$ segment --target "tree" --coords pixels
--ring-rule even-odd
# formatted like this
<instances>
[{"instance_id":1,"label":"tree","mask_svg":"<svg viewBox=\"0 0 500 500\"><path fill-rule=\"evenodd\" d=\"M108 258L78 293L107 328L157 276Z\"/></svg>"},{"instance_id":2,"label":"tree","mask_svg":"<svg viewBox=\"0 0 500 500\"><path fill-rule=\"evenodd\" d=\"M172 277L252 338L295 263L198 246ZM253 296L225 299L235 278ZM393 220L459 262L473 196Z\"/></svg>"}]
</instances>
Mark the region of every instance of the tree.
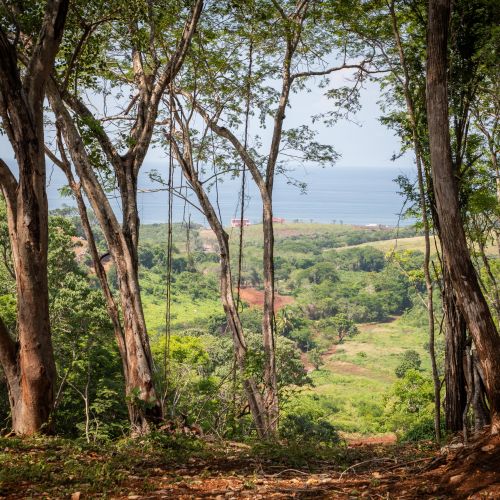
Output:
<instances>
[{"instance_id":1,"label":"tree","mask_svg":"<svg viewBox=\"0 0 500 500\"><path fill-rule=\"evenodd\" d=\"M440 236L440 224L436 210L436 203L430 167L429 143L425 97L425 37L428 23L418 3L393 2L386 5L362 6L358 9L374 9L368 17L360 14L360 10L353 9L351 21L358 36L381 53L390 71L382 80L386 91L382 107L385 114L383 121L397 132L402 142L401 152L411 150L415 154L417 166L417 190L406 181L401 184L408 197L408 214L421 219L424 231L433 230ZM494 94L491 58L494 53L495 14L490 2L478 0L477 2L455 2L449 41L449 97L451 145L455 179L458 185L460 213L466 225L469 244L478 246L482 262L476 262L477 269L484 267L486 274L481 286L490 293L492 305L496 303L496 285L489 261L481 255L481 244L494 233L494 210L486 209L484 182L480 181L486 154L477 147L478 141L471 118L471 110L477 109L478 95ZM453 431L462 430L462 416L466 403L465 393L466 383L463 364L466 338L465 325L449 275L446 270L446 255L440 256L431 266L436 272L433 281L428 272L430 262L428 243L424 265L428 306L432 303L432 284L438 284L442 299L446 342L445 371L446 388L445 405L447 428ZM440 381L433 361L433 368L436 398L436 434L440 427L438 423ZM428 307L430 337L433 333L432 307ZM493 130L495 120L490 117L486 119ZM489 115L495 107L494 103L485 115ZM488 196L491 200L491 187Z\"/></svg>"},{"instance_id":2,"label":"tree","mask_svg":"<svg viewBox=\"0 0 500 500\"><path fill-rule=\"evenodd\" d=\"M264 437L268 436L269 423L267 419L266 409L254 378L245 375L247 367L247 344L236 300L234 295L230 256L229 236L225 230L212 203L211 203L200 179L196 166L190 128L191 115L184 113L179 101L171 98L170 103L173 128L174 123L179 129L176 136L180 136L180 146L174 135L174 128L168 133L167 138L172 148L172 153L181 167L183 174L196 196L203 212L216 236L220 254L220 293L228 325L232 335L236 363L243 376L243 384L251 413L259 436Z\"/></svg>"},{"instance_id":3,"label":"tree","mask_svg":"<svg viewBox=\"0 0 500 500\"><path fill-rule=\"evenodd\" d=\"M161 409L153 383L153 364L142 306L138 274L138 262L139 220L137 202L138 175L153 137L154 128L164 93L182 66L203 8L203 0L197 0L193 5L178 40L174 38L172 51L160 58L159 51L163 41L160 37L170 38L166 26L175 25L176 18L172 21L172 4L167 1L161 10L158 5L153 9L150 2L140 2L136 9L125 3L120 3L117 11L122 15L115 26L121 35L117 42L119 49L127 55L116 60L111 55L115 47L109 38L108 12L102 13L99 8L89 3L90 14L99 18L89 27L86 23L78 23L74 35L80 41L69 49L62 73L55 75L48 88L48 97L67 151L60 147L61 158L57 163L63 165L76 197L81 199L80 187L84 191L98 220L116 268L123 324L121 329L117 323L116 307L113 303L102 269L98 271L124 364L126 389L133 432L141 433L149 431L150 423L161 418ZM135 90L128 107L117 117L105 117L102 122L83 100L84 90L103 90L93 86L93 71L107 79L111 85ZM123 219L120 224L106 196L107 185L100 180L101 175L117 183L121 199ZM132 125L115 140L113 134L105 129L102 123L110 120ZM78 79L78 67L86 62L91 66L89 78ZM81 184L76 184L73 178L66 156L71 159ZM98 43L103 45L98 54L107 53L109 58L89 55ZM115 65L131 76L123 83L122 74L114 74ZM81 217L85 220L84 206L79 202ZM101 70L105 60L109 60L110 67ZM93 254L96 270L100 264Z\"/></svg>"},{"instance_id":4,"label":"tree","mask_svg":"<svg viewBox=\"0 0 500 500\"><path fill-rule=\"evenodd\" d=\"M45 88L54 66L54 62L63 34L69 2L65 0L48 0L45 5L43 19L25 19L16 6L3 4L0 31L0 111L3 127L15 153L19 174L18 180L4 161L0 159L0 186L6 201L11 250L13 258L17 295L17 342L0 317L0 361L7 379L12 418L12 430L18 434L31 434L51 428L49 422L54 400L54 385L56 373L50 331L47 276L48 212L45 187L46 173L44 143L43 105Z\"/></svg>"},{"instance_id":5,"label":"tree","mask_svg":"<svg viewBox=\"0 0 500 500\"><path fill-rule=\"evenodd\" d=\"M458 190L454 174L449 128L448 93L447 87L448 49L448 29L451 12L451 4L449 0L431 0L429 4L427 68L426 79L426 94L431 164L437 214L439 221L440 233L446 264L457 300L475 344L482 369L492 417L492 433L500 432L500 338L477 278L469 253L459 205Z\"/></svg>"},{"instance_id":6,"label":"tree","mask_svg":"<svg viewBox=\"0 0 500 500\"><path fill-rule=\"evenodd\" d=\"M416 371L420 370L421 362L419 353L413 350L406 350L403 356L403 359L400 365L396 368L395 373L398 378L403 378L408 370L416 370Z\"/></svg>"},{"instance_id":7,"label":"tree","mask_svg":"<svg viewBox=\"0 0 500 500\"><path fill-rule=\"evenodd\" d=\"M435 323L434 314L433 283L430 264L431 258L431 227L428 215L422 145L419 135L417 111L411 89L411 79L402 42L393 0L389 7L392 25L392 29L398 53L400 65L404 75L401 79L409 119L417 172L419 201L425 242L424 264L423 265L427 295L426 305L428 316L429 338L429 346L434 386L435 419L434 424L436 441L439 442L441 437L440 428L440 390L441 386L438 373L435 350Z\"/></svg>"},{"instance_id":8,"label":"tree","mask_svg":"<svg viewBox=\"0 0 500 500\"><path fill-rule=\"evenodd\" d=\"M344 56L342 64L329 67L318 54L330 53L337 47L338 39L331 28L329 8L314 10L309 0L283 2L251 2L246 5L240 5L235 14L235 30L228 30L227 43L234 44L236 39L249 45L249 57L242 62L241 58L220 60L220 44L226 40L222 32L215 47L217 67L196 80L187 82L178 93L195 112L199 114L214 134L223 140L225 158L229 157L248 171L260 194L263 212L263 254L262 259L264 294L264 311L262 323L262 334L265 357L264 398L269 423L268 436L276 435L278 429L279 407L276 381L274 297L275 290L273 211L273 191L275 175L286 170L286 161L306 163L313 162L324 165L333 163L338 156L331 146L321 144L315 140L316 132L306 125L288 129L284 128L285 113L290 104L290 92L304 88L308 79L316 77L326 77L334 72L346 69L355 70L358 82L368 70L370 57L349 64ZM245 132L243 140L238 137L238 124L243 123L248 132L248 117L251 113L259 116L262 128L270 121L269 147L263 151L258 142L252 147ZM248 81L252 82L250 105L242 106L241 95L249 96ZM254 67L249 79L249 71L241 76L241 68ZM269 86L269 79L274 80L278 90ZM203 60L197 68L199 72L207 62ZM228 79L227 74L235 75L235 79ZM271 32L273 37L272 43L268 43Z\"/></svg>"}]
</instances>

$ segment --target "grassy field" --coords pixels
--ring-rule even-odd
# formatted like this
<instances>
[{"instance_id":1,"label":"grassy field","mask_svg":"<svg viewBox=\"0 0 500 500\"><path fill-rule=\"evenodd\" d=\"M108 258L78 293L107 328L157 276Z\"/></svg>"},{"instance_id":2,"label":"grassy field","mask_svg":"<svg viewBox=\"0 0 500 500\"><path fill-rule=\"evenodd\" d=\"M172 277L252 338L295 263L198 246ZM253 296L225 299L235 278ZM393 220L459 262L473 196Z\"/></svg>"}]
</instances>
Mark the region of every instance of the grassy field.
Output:
<instances>
[{"instance_id":1,"label":"grassy field","mask_svg":"<svg viewBox=\"0 0 500 500\"><path fill-rule=\"evenodd\" d=\"M384 405L384 396L396 380L395 369L400 364L404 351L411 349L418 351L422 360L422 369L430 374L430 363L424 346L428 336L424 330L408 325L403 318L396 318L391 322L360 325L360 333L354 337L348 338L332 352L323 357L323 367L310 373L315 387L301 391L299 398L310 398L324 409L332 409L328 420L343 432L346 437L355 438L361 435L370 435L384 433L382 416Z\"/></svg>"},{"instance_id":2,"label":"grassy field","mask_svg":"<svg viewBox=\"0 0 500 500\"><path fill-rule=\"evenodd\" d=\"M425 240L424 236L416 236L410 237L404 236L406 237L369 242L343 247L342 250L352 248L371 246L372 247L380 250L386 253L394 251L413 250L417 250L423 252L425 251ZM498 255L498 245L491 243L486 248L486 253L489 255ZM431 241L431 254L436 256L436 244L439 248L439 240L432 238Z\"/></svg>"},{"instance_id":3,"label":"grassy field","mask_svg":"<svg viewBox=\"0 0 500 500\"><path fill-rule=\"evenodd\" d=\"M417 250L423 252L425 251L425 241L424 236L416 236L412 237L408 237L369 242L356 245L351 245L343 248L341 250L353 248L370 246L386 253L396 250L398 251L407 250ZM431 251L435 254L435 247L432 241Z\"/></svg>"}]
</instances>

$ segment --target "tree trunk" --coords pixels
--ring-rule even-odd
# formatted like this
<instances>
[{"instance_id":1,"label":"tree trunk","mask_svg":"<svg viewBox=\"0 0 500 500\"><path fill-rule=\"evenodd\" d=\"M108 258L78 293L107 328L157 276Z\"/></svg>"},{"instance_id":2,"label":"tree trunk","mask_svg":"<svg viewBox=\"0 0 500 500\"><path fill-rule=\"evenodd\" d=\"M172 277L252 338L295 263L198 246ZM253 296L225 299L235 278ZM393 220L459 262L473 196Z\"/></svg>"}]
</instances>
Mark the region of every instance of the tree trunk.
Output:
<instances>
[{"instance_id":1,"label":"tree trunk","mask_svg":"<svg viewBox=\"0 0 500 500\"><path fill-rule=\"evenodd\" d=\"M490 417L485 399L484 388L480 374L480 367L478 358L475 349L472 349L471 356L472 354L473 382L474 389L471 403L474 413L474 430L479 431L485 426L490 424Z\"/></svg>"},{"instance_id":2,"label":"tree trunk","mask_svg":"<svg viewBox=\"0 0 500 500\"><path fill-rule=\"evenodd\" d=\"M43 148L43 135L40 141L40 132L33 129L33 113L20 106L15 112L27 121L16 132L21 138L15 149L19 170L19 183L11 176L9 184L3 183L2 188L7 201L9 233L16 280L18 336L18 341L15 345L4 324L0 330L0 351L4 351L0 357L8 381L13 431L17 434L32 434L41 430L49 431L49 420L54 400L54 386L56 375L50 332L48 298L47 267L48 237L48 211L45 190L45 168ZM43 124L39 128L43 133ZM3 164L0 168L8 168Z\"/></svg>"},{"instance_id":3,"label":"tree trunk","mask_svg":"<svg viewBox=\"0 0 500 500\"><path fill-rule=\"evenodd\" d=\"M153 383L153 362L142 307L137 267L137 251L130 248L126 237L93 170L91 162L87 155L81 138L64 104L55 84L51 82L47 90L49 101L58 121L58 125L61 131L82 186L98 220L116 268L119 284L119 291L123 320L123 336L117 336L121 355L125 355L124 369L128 409L133 434L140 434L148 432L151 424L161 419L161 409ZM123 346L119 345L123 337Z\"/></svg>"},{"instance_id":4,"label":"tree trunk","mask_svg":"<svg viewBox=\"0 0 500 500\"><path fill-rule=\"evenodd\" d=\"M40 430L48 423L54 400L54 385L56 378L56 371L52 346L49 319L47 270L48 235L48 210L45 189L45 165L42 139L32 143L24 149L26 153L22 159L17 151L17 158L20 170L20 179L17 198L17 217L12 244L16 279L19 345L18 357L20 380L20 398L15 400L12 409L12 429L18 434L32 434Z\"/></svg>"},{"instance_id":5,"label":"tree trunk","mask_svg":"<svg viewBox=\"0 0 500 500\"><path fill-rule=\"evenodd\" d=\"M265 432L265 436L270 438L277 435L278 428L279 408L276 370L275 347L275 327L274 304L275 285L274 280L274 239L273 222L272 199L270 195L267 199L263 197L263 234L264 238L263 259L264 293L264 303L262 327L264 353L265 357L264 376L264 402L266 409L268 426Z\"/></svg>"},{"instance_id":6,"label":"tree trunk","mask_svg":"<svg viewBox=\"0 0 500 500\"><path fill-rule=\"evenodd\" d=\"M127 248L118 247L110 249L116 266L119 285L119 290L122 308L124 334L127 358L127 369L128 377L126 381L126 390L129 413L133 433L142 434L150 431L150 424L161 420L161 407L155 391L153 380L153 361L143 312L137 273L132 257Z\"/></svg>"},{"instance_id":7,"label":"tree trunk","mask_svg":"<svg viewBox=\"0 0 500 500\"><path fill-rule=\"evenodd\" d=\"M426 193L424 179L424 170L421 145L418 133L417 119L413 100L410 89L410 76L402 43L394 4L394 0L388 5L391 16L393 32L404 77L402 81L407 110L410 120L413 145L417 169L420 208L422 215L422 221L424 229L425 248L424 261L424 272L427 296L427 309L429 332L429 352L431 361L434 389L434 426L436 442L440 443L441 433L441 414L440 410L441 406L440 393L441 386L437 366L435 350L435 326L433 292L433 284L430 269L431 252L430 243L430 226L428 218Z\"/></svg>"},{"instance_id":8,"label":"tree trunk","mask_svg":"<svg viewBox=\"0 0 500 500\"><path fill-rule=\"evenodd\" d=\"M215 210L205 192L191 161L183 156L174 138L169 137L173 150L186 178L195 192L203 212L216 236L219 245L220 255L220 287L221 297L228 324L232 334L236 362L240 371L243 375L243 385L249 406L258 436L262 438L267 436L267 430L269 426L269 419L267 409L254 379L245 375L247 348L243 328L234 296L232 285L232 277L230 263L230 253L229 238L218 218Z\"/></svg>"},{"instance_id":9,"label":"tree trunk","mask_svg":"<svg viewBox=\"0 0 500 500\"><path fill-rule=\"evenodd\" d=\"M16 280L18 333L18 342L14 343L4 324L0 320L0 359L8 380L13 432L27 435L50 430L50 417L54 401L56 372L52 346L49 317L47 267L48 239L48 209L45 187L46 175L44 145L43 107L45 84L51 72L64 29L68 6L68 0L53 0L47 2L39 33L35 35L35 41L24 54L27 60L23 74L19 71L17 50L4 31L0 28L0 114L5 130L14 150L19 169L18 182L6 164L0 160L0 186L7 202L9 234Z\"/></svg>"},{"instance_id":10,"label":"tree trunk","mask_svg":"<svg viewBox=\"0 0 500 500\"><path fill-rule=\"evenodd\" d=\"M268 161L266 180L265 181L258 167L244 146L228 128L219 126L194 99L189 93L181 92L201 116L211 130L231 143L249 170L259 190L263 204L263 228L264 242L263 263L264 285L264 310L262 326L264 353L264 398L265 424L263 437L270 438L276 437L278 429L279 404L277 387L274 336L274 264L273 260L274 244L274 237L272 217L272 194L274 175L274 169L279 151L279 146L282 133L282 125L290 87L289 69L280 100L280 104L275 121L271 151Z\"/></svg>"},{"instance_id":11,"label":"tree trunk","mask_svg":"<svg viewBox=\"0 0 500 500\"><path fill-rule=\"evenodd\" d=\"M483 373L490 406L493 433L500 432L500 339L486 301L482 293L469 253L459 207L458 190L453 170L449 130L447 82L447 45L451 6L450 0L431 0L429 4L428 33L428 45L426 93L431 162L432 172L440 230L446 264L457 300L475 344Z\"/></svg>"},{"instance_id":12,"label":"tree trunk","mask_svg":"<svg viewBox=\"0 0 500 500\"><path fill-rule=\"evenodd\" d=\"M445 401L445 422L447 430L454 433L458 432L462 430L462 418L465 408L467 400L464 366L464 360L466 344L466 327L465 322L456 302L447 270L444 268L444 283L442 297L445 328L445 384L446 388Z\"/></svg>"}]
</instances>

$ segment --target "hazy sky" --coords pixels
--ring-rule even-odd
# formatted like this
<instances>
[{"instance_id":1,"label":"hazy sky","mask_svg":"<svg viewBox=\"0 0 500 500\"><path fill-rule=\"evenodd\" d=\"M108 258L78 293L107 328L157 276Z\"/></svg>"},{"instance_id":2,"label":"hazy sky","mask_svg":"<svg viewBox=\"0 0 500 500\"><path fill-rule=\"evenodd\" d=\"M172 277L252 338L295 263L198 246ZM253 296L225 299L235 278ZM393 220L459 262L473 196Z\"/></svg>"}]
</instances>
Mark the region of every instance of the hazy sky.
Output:
<instances>
[{"instance_id":1,"label":"hazy sky","mask_svg":"<svg viewBox=\"0 0 500 500\"><path fill-rule=\"evenodd\" d=\"M392 164L404 168L410 167L412 163L411 158L407 157L398 160L394 163L390 161L393 154L399 150L399 139L378 121L380 110L377 102L380 98L378 86L373 83L367 83L362 92L362 109L355 117L357 124L343 120L330 129L317 123L318 130L320 131L319 140L324 143L332 145L342 155L337 164L341 166L370 166L379 167ZM303 123L309 123L310 116L326 111L332 107L330 102L324 95L324 89L317 89L312 92L292 95L292 108L288 111L285 121L285 127L297 126ZM13 155L9 142L5 136L0 136L0 156L5 160L13 160ZM152 161L165 157L165 154L159 151L152 151L147 158ZM339 76L338 81L344 78Z\"/></svg>"},{"instance_id":2,"label":"hazy sky","mask_svg":"<svg viewBox=\"0 0 500 500\"><path fill-rule=\"evenodd\" d=\"M362 108L354 118L356 123L343 120L330 128L318 123L319 141L333 146L341 156L337 163L338 171L321 173L319 183L314 173L314 166L298 168L292 176L296 179L309 184L307 199L294 198L300 194L297 188L295 193L286 187L286 182L278 179L274 198L277 211L281 203L289 207L291 198L305 205L301 210L296 202L296 213L286 212L282 207L280 213L290 218L312 218L323 221L341 219L351 223L380 223L395 225L399 219L396 215L401 209L402 199L397 195L398 187L392 180L401 172L412 176L413 166L411 156L406 156L392 163L391 158L399 149L399 139L379 122L380 110L377 102L380 98L379 87L373 83L367 83L361 94ZM291 107L286 113L285 127L288 128L310 123L310 116L332 109L332 104L324 95L325 90L316 88L311 93L292 94ZM165 193L139 194L139 204L141 219L148 223L166 220ZM49 163L47 170L49 208L57 208L64 204L73 204L70 198L61 198L58 189L66 184L65 174ZM159 149L150 149L139 179L139 188L158 187L149 181L147 173L151 168L157 168L165 175L167 151ZM228 221L235 213L239 200L239 183L224 183L224 220ZM0 136L0 156L15 168L12 150L6 136ZM255 221L259 218L260 209L258 193L255 188L248 209ZM325 211L318 216L316 206L307 208L307 202L321 199L321 194L326 188L330 194L320 204ZM358 177L364 173L358 169L347 169L344 167L376 167L379 173L374 177L367 172L364 180ZM174 221L181 220L184 203L176 198L174 204ZM263 144L269 143L270 127L265 132L259 131ZM335 75L335 84L346 84L343 75ZM112 204L118 215L120 211L120 205L117 199L112 199ZM196 211L192 214L197 222L201 222ZM255 133L256 126L251 126L250 133Z\"/></svg>"}]
</instances>

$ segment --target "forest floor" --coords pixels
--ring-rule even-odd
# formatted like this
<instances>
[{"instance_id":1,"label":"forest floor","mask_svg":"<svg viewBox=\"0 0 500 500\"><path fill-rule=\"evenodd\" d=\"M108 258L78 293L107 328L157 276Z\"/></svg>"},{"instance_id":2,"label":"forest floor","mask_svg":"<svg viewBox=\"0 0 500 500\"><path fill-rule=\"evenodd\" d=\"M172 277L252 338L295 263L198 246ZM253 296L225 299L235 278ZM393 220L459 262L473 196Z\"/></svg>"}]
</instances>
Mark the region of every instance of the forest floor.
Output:
<instances>
[{"instance_id":1,"label":"forest floor","mask_svg":"<svg viewBox=\"0 0 500 500\"><path fill-rule=\"evenodd\" d=\"M326 450L310 449L306 446L258 445L252 446L231 442L211 442L206 438L191 439L162 436L135 441L127 440L107 446L93 446L55 438L17 439L0 438L0 498L69 498L76 500L87 498L208 498L217 499L234 498L277 499L300 498L335 498L344 499L367 498L421 499L434 498L500 498L500 438L484 434L466 447L451 445L440 450L428 443L406 445L394 444L352 444Z\"/></svg>"}]
</instances>

